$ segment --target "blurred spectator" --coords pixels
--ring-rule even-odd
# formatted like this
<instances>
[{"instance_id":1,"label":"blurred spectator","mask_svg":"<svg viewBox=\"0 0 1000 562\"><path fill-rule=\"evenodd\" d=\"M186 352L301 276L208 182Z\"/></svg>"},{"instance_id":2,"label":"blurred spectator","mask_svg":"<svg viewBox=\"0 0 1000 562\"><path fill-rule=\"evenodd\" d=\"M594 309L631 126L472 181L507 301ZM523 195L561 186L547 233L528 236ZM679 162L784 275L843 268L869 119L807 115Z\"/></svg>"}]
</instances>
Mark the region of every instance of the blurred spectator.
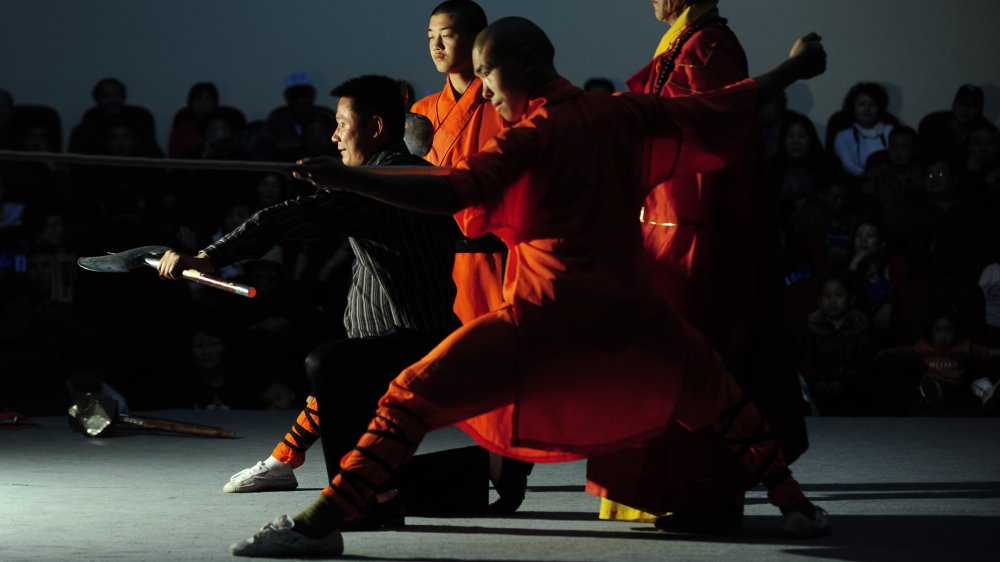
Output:
<instances>
[{"instance_id":1,"label":"blurred spectator","mask_svg":"<svg viewBox=\"0 0 1000 562\"><path fill-rule=\"evenodd\" d=\"M988 376L984 369L992 359L1000 358L1000 349L992 349L974 344L962 332L957 310L947 309L934 315L927 335L914 345L887 349L879 353L880 359L889 356L914 356L920 361L912 363L919 367L910 377L910 381L919 381L916 385L921 396L932 411L975 408L995 409L996 375Z\"/></svg>"},{"instance_id":2,"label":"blurred spectator","mask_svg":"<svg viewBox=\"0 0 1000 562\"><path fill-rule=\"evenodd\" d=\"M17 136L14 125L14 103L13 96L6 90L0 89L0 150L12 150L16 148L17 144Z\"/></svg>"},{"instance_id":3,"label":"blurred spectator","mask_svg":"<svg viewBox=\"0 0 1000 562\"><path fill-rule=\"evenodd\" d=\"M1000 347L1000 262L995 261L986 266L981 273L979 278L978 283L984 295L985 303L986 330L984 343L991 347Z\"/></svg>"},{"instance_id":4,"label":"blurred spectator","mask_svg":"<svg viewBox=\"0 0 1000 562\"><path fill-rule=\"evenodd\" d=\"M865 174L862 191L865 196L872 201L880 212L889 231L895 234L899 232L898 222L901 212L914 204L923 197L922 183L923 169L917 157L918 140L916 131L906 126L894 127L889 136L889 144L885 160Z\"/></svg>"},{"instance_id":5,"label":"blurred spectator","mask_svg":"<svg viewBox=\"0 0 1000 562\"><path fill-rule=\"evenodd\" d=\"M617 90L612 81L606 78L599 77L595 77L587 80L584 85L584 90L588 92L593 92L604 93L609 95L614 94Z\"/></svg>"},{"instance_id":6,"label":"blurred spectator","mask_svg":"<svg viewBox=\"0 0 1000 562\"><path fill-rule=\"evenodd\" d=\"M779 143L775 157L771 161L769 169L780 203L781 217L786 217L820 192L824 184L828 182L833 168L836 164L832 162L828 153L824 151L814 125L808 118L799 114L790 114L784 119L779 132Z\"/></svg>"},{"instance_id":7,"label":"blurred spectator","mask_svg":"<svg viewBox=\"0 0 1000 562\"><path fill-rule=\"evenodd\" d=\"M969 134L968 151L968 157L965 162L965 179L974 200L983 201L993 212L1000 211L1000 130L994 125L985 121L973 127ZM994 213L995 219L1000 217Z\"/></svg>"},{"instance_id":8,"label":"blurred spectator","mask_svg":"<svg viewBox=\"0 0 1000 562\"><path fill-rule=\"evenodd\" d=\"M839 159L845 171L855 177L862 176L868 158L872 153L888 148L888 136L894 125L887 116L888 96L884 88L877 84L869 82L861 82L852 87L845 98L841 114L849 116L850 120L846 127L834 134L833 151Z\"/></svg>"},{"instance_id":9,"label":"blurred spectator","mask_svg":"<svg viewBox=\"0 0 1000 562\"><path fill-rule=\"evenodd\" d=\"M8 200L6 196L6 190L5 183L0 177L0 230L20 227L22 224L25 207L23 203Z\"/></svg>"},{"instance_id":10,"label":"blurred spectator","mask_svg":"<svg viewBox=\"0 0 1000 562\"><path fill-rule=\"evenodd\" d=\"M867 315L875 335L880 338L888 334L891 322L897 284L904 280L906 276L905 259L890 250L882 227L872 220L863 220L855 227L853 250L849 266L856 280L855 286L862 288L864 297L862 309Z\"/></svg>"},{"instance_id":11,"label":"blurred spectator","mask_svg":"<svg viewBox=\"0 0 1000 562\"><path fill-rule=\"evenodd\" d=\"M774 158L778 151L780 131L786 119L794 114L800 115L787 109L787 96L784 89L777 94L767 99L758 109L758 120L768 159Z\"/></svg>"},{"instance_id":12,"label":"blurred spectator","mask_svg":"<svg viewBox=\"0 0 1000 562\"><path fill-rule=\"evenodd\" d=\"M843 269L847 266L852 250L854 230L863 217L853 206L851 186L844 176L833 178L829 184L824 187L815 201L810 201L794 211L787 219L789 242L789 246L802 244L810 255L813 268L820 276Z\"/></svg>"},{"instance_id":13,"label":"blurred spectator","mask_svg":"<svg viewBox=\"0 0 1000 562\"><path fill-rule=\"evenodd\" d=\"M912 264L914 258L925 260L930 274L936 277L953 277L960 271L961 259L979 250L978 246L989 225L987 212L980 205L960 198L960 175L950 161L940 159L930 162L925 168L925 188L926 199L903 211L900 218L900 228L902 236L919 242L926 253L926 258L908 255Z\"/></svg>"},{"instance_id":14,"label":"blurred spectator","mask_svg":"<svg viewBox=\"0 0 1000 562\"><path fill-rule=\"evenodd\" d=\"M926 160L939 159L946 159L963 162L967 154L967 145L970 131L979 123L983 122L984 98L983 89L971 84L964 84L957 90L950 111L940 111L929 114L922 119L918 127L922 154Z\"/></svg>"},{"instance_id":15,"label":"blurred spectator","mask_svg":"<svg viewBox=\"0 0 1000 562\"><path fill-rule=\"evenodd\" d=\"M113 150L109 143L117 135L111 131L112 128L127 129L133 137L131 142L142 149L137 150L143 155L158 156L164 155L156 142L153 114L147 108L126 104L127 92L125 84L114 78L104 78L95 85L92 91L95 106L87 110L80 123L72 130L68 151L76 153L112 155L120 155L121 149Z\"/></svg>"},{"instance_id":16,"label":"blurred spectator","mask_svg":"<svg viewBox=\"0 0 1000 562\"><path fill-rule=\"evenodd\" d=\"M866 314L854 308L855 298L854 291L846 277L831 276L825 279L821 286L817 309L808 316L800 362L800 371L808 386L813 403L821 415L847 415L860 413L864 408L863 404L869 397L865 395L870 385L868 375L873 352L873 338Z\"/></svg>"},{"instance_id":17,"label":"blurred spectator","mask_svg":"<svg viewBox=\"0 0 1000 562\"><path fill-rule=\"evenodd\" d=\"M205 133L211 119L221 119L227 124L231 134L227 136L231 139L237 138L247 121L241 111L233 107L219 105L219 92L212 82L200 82L193 85L189 91L187 99L187 105L175 114L169 140L168 151L171 158L183 158L197 156L208 158L204 153Z\"/></svg>"},{"instance_id":18,"label":"blurred spectator","mask_svg":"<svg viewBox=\"0 0 1000 562\"><path fill-rule=\"evenodd\" d=\"M334 112L327 107L315 105L316 91L311 75L305 72L293 72L286 78L284 94L286 105L273 110L269 115L266 122L266 136L258 140L264 141L255 151L254 156L260 160L273 159L281 161L294 161L306 156L308 139L323 137L329 144L329 139L337 125ZM316 149L315 143L308 147Z\"/></svg>"},{"instance_id":19,"label":"blurred spectator","mask_svg":"<svg viewBox=\"0 0 1000 562\"><path fill-rule=\"evenodd\" d=\"M245 409L257 406L255 384L237 364L238 353L232 347L229 342L235 327L212 322L203 322L194 329L190 342L190 361L193 368L181 391L187 404L197 409Z\"/></svg>"}]
</instances>

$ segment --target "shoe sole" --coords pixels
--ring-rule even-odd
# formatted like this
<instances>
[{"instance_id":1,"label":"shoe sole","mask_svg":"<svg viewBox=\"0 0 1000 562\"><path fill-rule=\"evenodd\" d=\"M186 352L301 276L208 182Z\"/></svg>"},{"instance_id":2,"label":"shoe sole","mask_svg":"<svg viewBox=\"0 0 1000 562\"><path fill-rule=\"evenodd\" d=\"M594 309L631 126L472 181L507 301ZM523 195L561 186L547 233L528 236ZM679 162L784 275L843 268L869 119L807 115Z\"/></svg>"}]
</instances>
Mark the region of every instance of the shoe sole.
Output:
<instances>
[{"instance_id":1,"label":"shoe sole","mask_svg":"<svg viewBox=\"0 0 1000 562\"><path fill-rule=\"evenodd\" d=\"M248 486L245 482L240 484L235 484L231 481L226 484L223 489L223 493L248 493L278 491L289 491L297 489L297 481L293 482L287 482L269 483L265 484L266 480L260 481L253 481Z\"/></svg>"}]
</instances>

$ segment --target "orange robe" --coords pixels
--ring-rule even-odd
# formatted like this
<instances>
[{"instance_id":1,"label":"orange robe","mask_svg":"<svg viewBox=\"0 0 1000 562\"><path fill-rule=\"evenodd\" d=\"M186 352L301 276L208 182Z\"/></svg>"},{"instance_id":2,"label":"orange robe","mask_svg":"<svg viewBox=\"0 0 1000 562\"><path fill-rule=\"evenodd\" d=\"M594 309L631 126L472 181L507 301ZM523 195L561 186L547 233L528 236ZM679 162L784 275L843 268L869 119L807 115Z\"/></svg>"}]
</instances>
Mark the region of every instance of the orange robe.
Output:
<instances>
[{"instance_id":1,"label":"orange robe","mask_svg":"<svg viewBox=\"0 0 1000 562\"><path fill-rule=\"evenodd\" d=\"M504 126L502 119L482 96L482 83L475 78L460 99L455 98L449 78L442 91L424 98L413 104L411 111L429 117L434 129L433 146L425 158L436 166L453 166L465 158L480 151ZM503 257L501 253L461 252L456 254L453 272L456 289L454 311L464 324L489 311L499 307L502 303L502 289ZM456 213L455 218L460 224L463 220L464 210Z\"/></svg>"},{"instance_id":2,"label":"orange robe","mask_svg":"<svg viewBox=\"0 0 1000 562\"><path fill-rule=\"evenodd\" d=\"M668 176L721 168L741 153L753 122L755 90L750 84L724 93L676 102L651 96L602 96L584 93L559 78L533 94L528 117L505 131L485 150L460 164L449 180L467 209L459 226L468 237L496 233L508 247L503 309L458 331L397 381L408 385L428 370L444 371L450 351L477 337L475 328L492 333L493 350L461 351L466 363L461 375L472 382L514 379L514 401L458 424L482 445L500 454L529 461L566 460L613 450L661 433L673 417L677 398L727 376L714 353L701 336L669 309L651 289L644 274L640 230L635 218L649 187ZM470 382L455 385L455 394L468 392ZM672 158L649 159L649 154L671 154ZM644 141L653 133L664 134L651 143ZM464 393L461 401L476 402ZM495 325L510 324L509 332ZM440 401L451 405L453 396Z\"/></svg>"}]
</instances>

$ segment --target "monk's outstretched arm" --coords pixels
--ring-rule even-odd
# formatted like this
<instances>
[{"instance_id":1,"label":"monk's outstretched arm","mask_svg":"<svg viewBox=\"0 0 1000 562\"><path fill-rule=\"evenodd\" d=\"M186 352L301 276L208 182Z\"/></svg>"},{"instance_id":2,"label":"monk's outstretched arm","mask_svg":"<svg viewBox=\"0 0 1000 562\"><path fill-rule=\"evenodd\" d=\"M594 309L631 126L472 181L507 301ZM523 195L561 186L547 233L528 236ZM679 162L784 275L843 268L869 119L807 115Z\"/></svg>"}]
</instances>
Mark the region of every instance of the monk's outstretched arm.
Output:
<instances>
[{"instance_id":1,"label":"monk's outstretched arm","mask_svg":"<svg viewBox=\"0 0 1000 562\"><path fill-rule=\"evenodd\" d=\"M293 170L295 178L307 181L320 188L341 190L355 193L401 208L426 214L449 215L459 210L461 206L446 177L430 175L386 175L376 174L326 161L306 162Z\"/></svg>"}]
</instances>

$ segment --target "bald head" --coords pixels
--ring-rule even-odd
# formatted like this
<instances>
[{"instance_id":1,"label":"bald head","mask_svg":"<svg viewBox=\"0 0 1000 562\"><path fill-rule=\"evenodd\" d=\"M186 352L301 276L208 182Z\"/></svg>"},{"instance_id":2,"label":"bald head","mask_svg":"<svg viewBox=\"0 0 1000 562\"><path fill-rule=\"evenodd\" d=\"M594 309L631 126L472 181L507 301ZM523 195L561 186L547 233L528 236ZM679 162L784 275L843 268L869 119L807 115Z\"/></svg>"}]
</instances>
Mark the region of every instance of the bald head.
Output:
<instances>
[{"instance_id":1,"label":"bald head","mask_svg":"<svg viewBox=\"0 0 1000 562\"><path fill-rule=\"evenodd\" d=\"M520 17L507 17L498 20L488 26L477 36L475 46L480 48L489 45L491 51L495 56L516 57L524 56L525 51L530 52L536 64L554 66L554 47L542 29L528 19Z\"/></svg>"},{"instance_id":2,"label":"bald head","mask_svg":"<svg viewBox=\"0 0 1000 562\"><path fill-rule=\"evenodd\" d=\"M499 114L507 121L515 122L523 117L531 93L559 76L553 64L554 48L545 33L531 21L518 17L510 17L497 20L477 36L473 51L473 68L483 84L483 95L492 103Z\"/></svg>"}]
</instances>

